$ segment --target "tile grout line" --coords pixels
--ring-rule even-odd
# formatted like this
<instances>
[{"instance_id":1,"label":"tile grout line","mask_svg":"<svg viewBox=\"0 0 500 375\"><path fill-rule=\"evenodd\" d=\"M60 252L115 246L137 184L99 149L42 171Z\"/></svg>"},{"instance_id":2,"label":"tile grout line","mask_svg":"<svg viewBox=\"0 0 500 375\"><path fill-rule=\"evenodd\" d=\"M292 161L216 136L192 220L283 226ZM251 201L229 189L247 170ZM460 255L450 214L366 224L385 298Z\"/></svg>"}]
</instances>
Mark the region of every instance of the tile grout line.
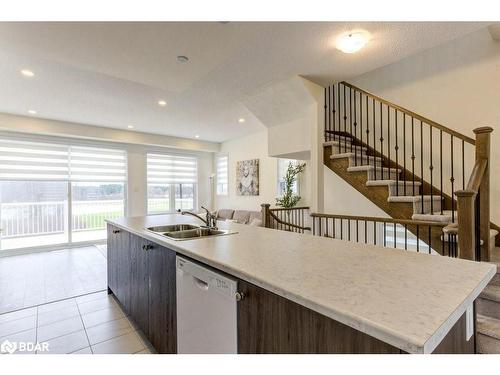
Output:
<instances>
[{"instance_id":1,"label":"tile grout line","mask_svg":"<svg viewBox=\"0 0 500 375\"><path fill-rule=\"evenodd\" d=\"M85 334L88 342L91 353L94 354L93 351L92 346L91 346L87 331L86 327L83 320L82 315L79 308L77 301L75 299L75 303L77 307L79 314L80 319L82 323L82 325L84 329Z\"/></svg>"}]
</instances>

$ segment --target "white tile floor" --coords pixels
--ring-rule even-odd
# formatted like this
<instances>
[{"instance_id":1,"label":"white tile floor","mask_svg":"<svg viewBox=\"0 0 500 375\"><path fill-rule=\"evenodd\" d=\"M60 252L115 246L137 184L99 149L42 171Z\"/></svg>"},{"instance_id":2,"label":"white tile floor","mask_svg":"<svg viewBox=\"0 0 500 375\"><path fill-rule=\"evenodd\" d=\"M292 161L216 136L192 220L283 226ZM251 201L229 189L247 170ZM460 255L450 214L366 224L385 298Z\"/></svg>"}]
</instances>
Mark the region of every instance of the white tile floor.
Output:
<instances>
[{"instance_id":1,"label":"white tile floor","mask_svg":"<svg viewBox=\"0 0 500 375\"><path fill-rule=\"evenodd\" d=\"M99 292L25 309L0 315L0 344L7 340L14 342L49 343L48 351L35 353L17 351L16 354L63 354L67 353L78 354L144 354L154 353L154 350L144 336L122 310L114 297L106 292Z\"/></svg>"},{"instance_id":2,"label":"white tile floor","mask_svg":"<svg viewBox=\"0 0 500 375\"><path fill-rule=\"evenodd\" d=\"M14 256L0 257L0 314L20 309L47 303L80 295L105 290L107 286L106 253L105 245L99 247L93 246Z\"/></svg>"}]
</instances>

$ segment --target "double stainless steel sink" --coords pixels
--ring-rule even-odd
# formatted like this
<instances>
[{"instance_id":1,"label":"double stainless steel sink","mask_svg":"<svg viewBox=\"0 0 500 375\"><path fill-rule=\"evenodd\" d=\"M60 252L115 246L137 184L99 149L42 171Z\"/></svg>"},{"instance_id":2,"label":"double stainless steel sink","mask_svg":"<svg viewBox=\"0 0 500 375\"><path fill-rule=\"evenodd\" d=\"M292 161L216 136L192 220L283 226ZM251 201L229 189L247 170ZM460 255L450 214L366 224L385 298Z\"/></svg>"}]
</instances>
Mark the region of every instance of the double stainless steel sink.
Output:
<instances>
[{"instance_id":1,"label":"double stainless steel sink","mask_svg":"<svg viewBox=\"0 0 500 375\"><path fill-rule=\"evenodd\" d=\"M173 224L171 225L166 225L149 227L144 229L149 231L169 238L177 241L194 239L218 236L226 235L236 233L228 230L221 230L213 228L201 227L196 225L188 224Z\"/></svg>"}]
</instances>

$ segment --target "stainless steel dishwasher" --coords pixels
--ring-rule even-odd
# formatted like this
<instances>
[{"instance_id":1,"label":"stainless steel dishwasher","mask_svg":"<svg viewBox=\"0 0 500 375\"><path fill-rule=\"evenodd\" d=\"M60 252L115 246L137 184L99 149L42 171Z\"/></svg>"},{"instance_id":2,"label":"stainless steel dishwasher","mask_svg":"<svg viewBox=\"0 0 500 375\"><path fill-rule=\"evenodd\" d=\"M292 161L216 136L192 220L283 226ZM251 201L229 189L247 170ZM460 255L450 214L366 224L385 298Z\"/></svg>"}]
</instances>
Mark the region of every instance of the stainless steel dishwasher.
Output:
<instances>
[{"instance_id":1,"label":"stainless steel dishwasher","mask_svg":"<svg viewBox=\"0 0 500 375\"><path fill-rule=\"evenodd\" d=\"M177 349L179 354L186 353L237 353L237 303L236 299L237 287L237 281L194 262L177 255L176 262L177 328Z\"/></svg>"}]
</instances>

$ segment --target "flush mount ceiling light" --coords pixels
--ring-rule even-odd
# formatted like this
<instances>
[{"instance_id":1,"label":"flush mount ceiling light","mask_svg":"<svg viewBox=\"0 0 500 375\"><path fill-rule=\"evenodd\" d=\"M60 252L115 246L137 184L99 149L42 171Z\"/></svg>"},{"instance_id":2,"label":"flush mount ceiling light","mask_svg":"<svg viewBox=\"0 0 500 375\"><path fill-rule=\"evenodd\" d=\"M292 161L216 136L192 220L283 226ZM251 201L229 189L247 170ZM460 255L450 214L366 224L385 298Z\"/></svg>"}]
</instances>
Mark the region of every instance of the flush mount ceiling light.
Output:
<instances>
[{"instance_id":1,"label":"flush mount ceiling light","mask_svg":"<svg viewBox=\"0 0 500 375\"><path fill-rule=\"evenodd\" d=\"M167 102L164 100L159 100L158 103L158 105L163 107L167 105Z\"/></svg>"},{"instance_id":2,"label":"flush mount ceiling light","mask_svg":"<svg viewBox=\"0 0 500 375\"><path fill-rule=\"evenodd\" d=\"M344 35L337 39L337 49L345 53L351 54L356 52L363 48L369 39L369 35L365 32L358 31L356 32L352 32Z\"/></svg>"},{"instance_id":3,"label":"flush mount ceiling light","mask_svg":"<svg viewBox=\"0 0 500 375\"><path fill-rule=\"evenodd\" d=\"M28 69L23 69L20 71L23 76L28 77L34 77L34 72Z\"/></svg>"},{"instance_id":4,"label":"flush mount ceiling light","mask_svg":"<svg viewBox=\"0 0 500 375\"><path fill-rule=\"evenodd\" d=\"M238 121L240 123L244 123L245 121L245 119L243 118L239 118Z\"/></svg>"},{"instance_id":5,"label":"flush mount ceiling light","mask_svg":"<svg viewBox=\"0 0 500 375\"><path fill-rule=\"evenodd\" d=\"M186 63L190 60L189 59L188 57L183 55L178 55L180 56L176 56L178 57L176 58L179 63Z\"/></svg>"},{"instance_id":6,"label":"flush mount ceiling light","mask_svg":"<svg viewBox=\"0 0 500 375\"><path fill-rule=\"evenodd\" d=\"M127 127L128 129L132 129L135 127L132 125L128 125Z\"/></svg>"},{"instance_id":7,"label":"flush mount ceiling light","mask_svg":"<svg viewBox=\"0 0 500 375\"><path fill-rule=\"evenodd\" d=\"M199 135L195 135L195 138L199 138L200 136Z\"/></svg>"},{"instance_id":8,"label":"flush mount ceiling light","mask_svg":"<svg viewBox=\"0 0 500 375\"><path fill-rule=\"evenodd\" d=\"M29 112L28 113L33 115L37 114L37 111L32 109L31 109L27 111Z\"/></svg>"}]
</instances>

